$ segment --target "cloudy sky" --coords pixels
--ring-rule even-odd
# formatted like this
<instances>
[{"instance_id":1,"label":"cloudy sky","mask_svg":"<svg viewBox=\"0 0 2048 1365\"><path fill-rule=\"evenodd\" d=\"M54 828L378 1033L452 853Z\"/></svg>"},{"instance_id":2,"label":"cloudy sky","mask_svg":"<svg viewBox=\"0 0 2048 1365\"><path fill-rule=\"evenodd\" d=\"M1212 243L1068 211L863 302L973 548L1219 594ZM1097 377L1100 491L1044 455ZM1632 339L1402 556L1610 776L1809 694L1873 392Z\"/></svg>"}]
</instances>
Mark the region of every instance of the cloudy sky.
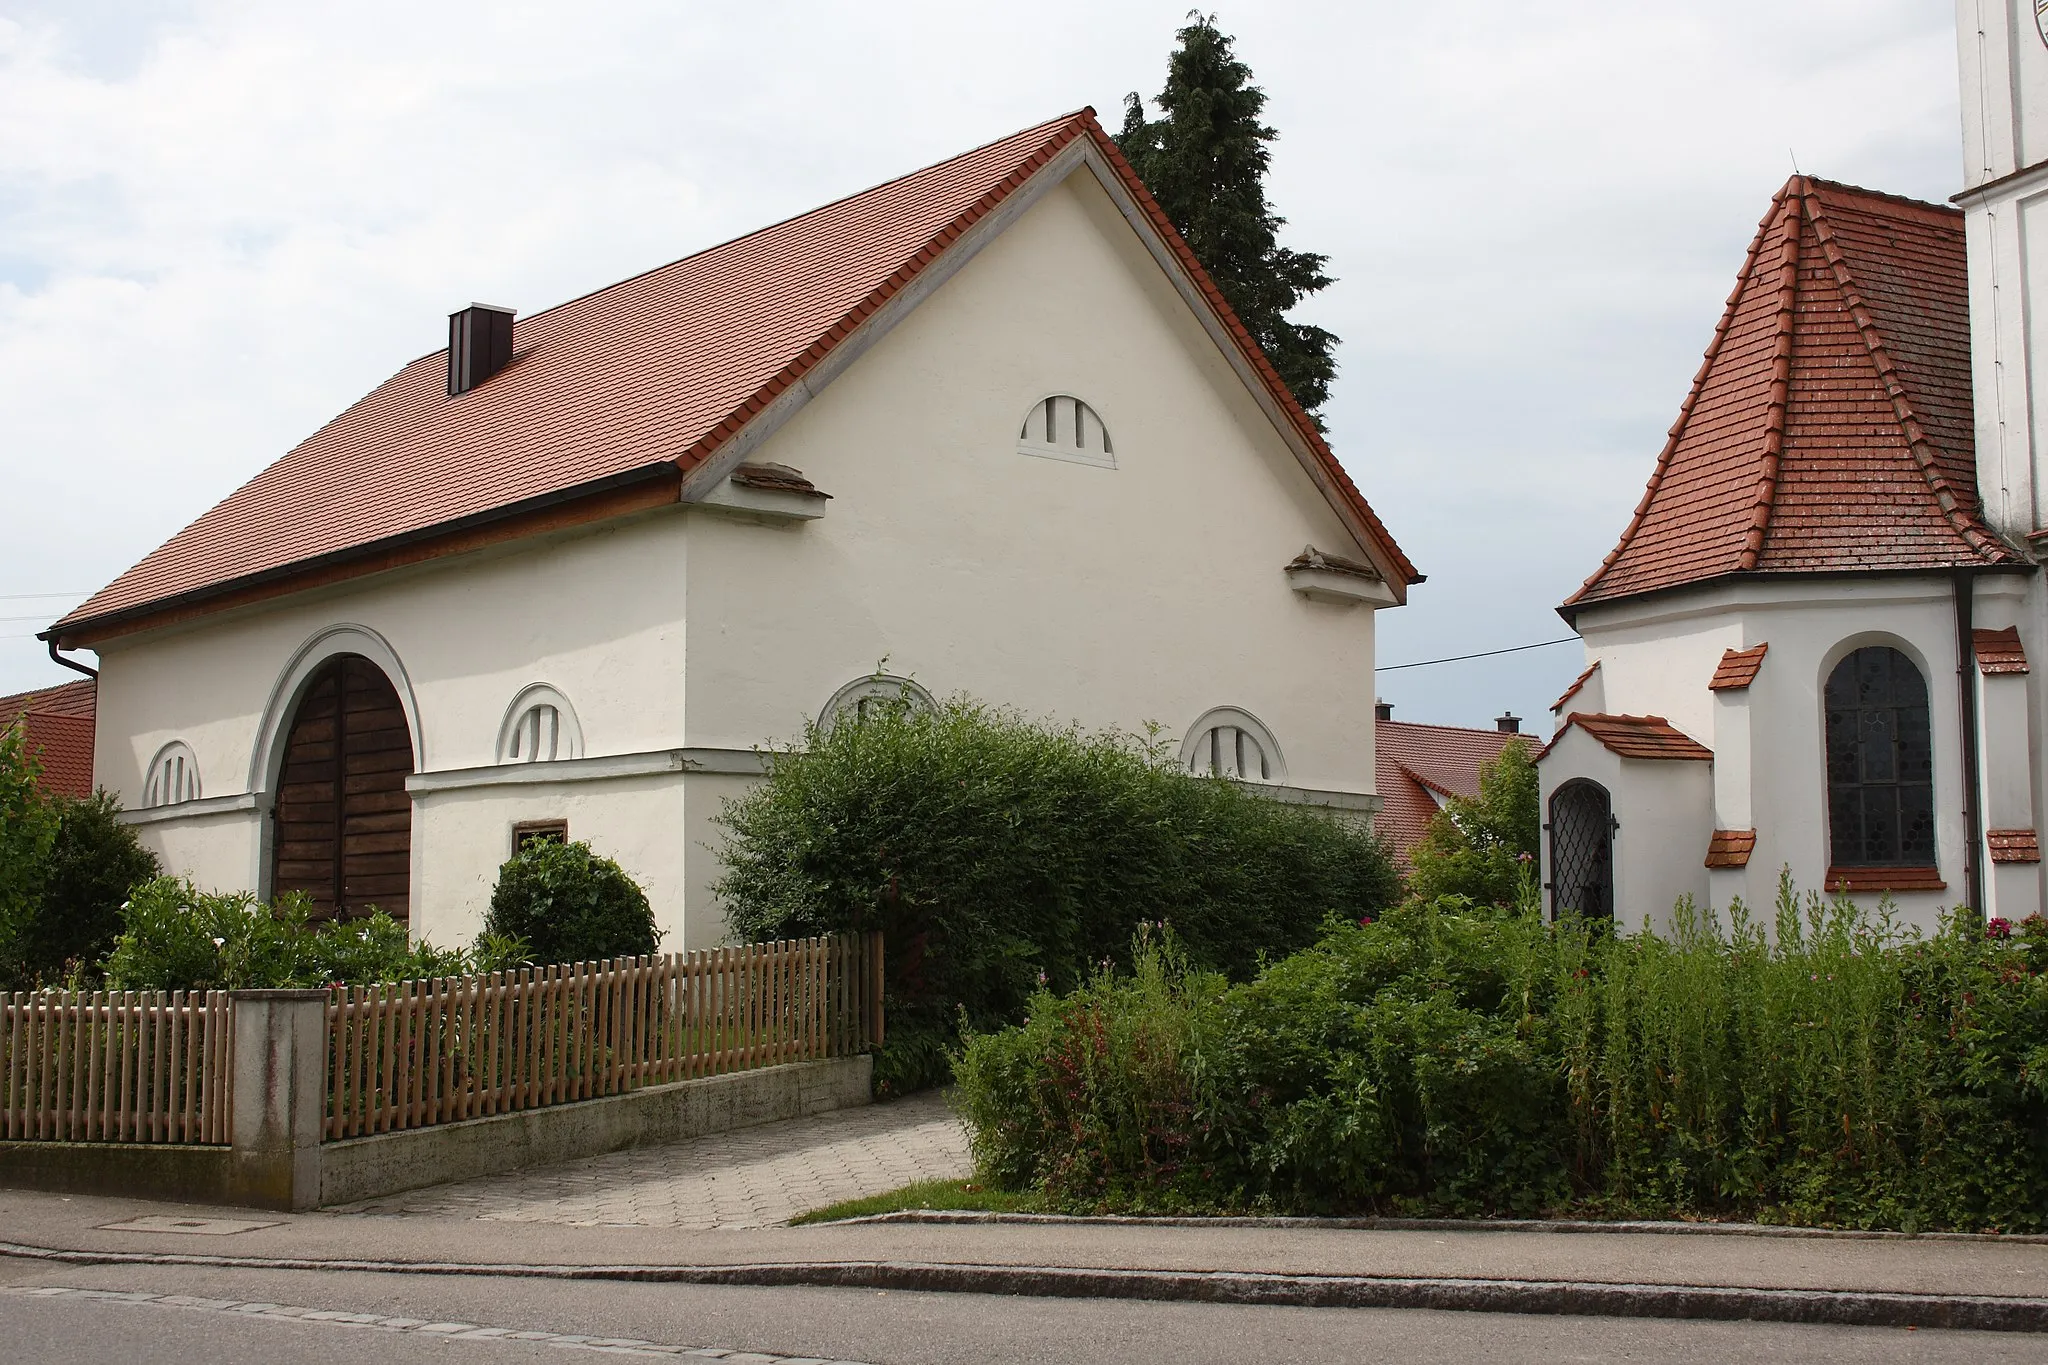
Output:
<instances>
[{"instance_id":1,"label":"cloudy sky","mask_svg":"<svg viewBox=\"0 0 2048 1365\"><path fill-rule=\"evenodd\" d=\"M1125 91L1155 92L1187 0L1031 4L477 4L119 3L115 0L0 0L0 597L0 693L66 679L31 636L406 361L444 343L446 312L474 298L537 309L1085 103L1114 124ZM1768 199L1792 169L1939 200L1959 187L1953 14L1930 0L1694 0L1219 3L1218 16L1267 91L1279 141L1271 189L1292 246L1328 253L1339 280L1307 312L1344 339L1328 420L1335 449L1429 581L1379 623L1384 665L1524 644L1568 635L1552 609L1599 561L1626 522ZM1580 665L1577 645L1381 675L1380 690L1403 718L1482 725L1504 707L1537 719Z\"/></svg>"}]
</instances>

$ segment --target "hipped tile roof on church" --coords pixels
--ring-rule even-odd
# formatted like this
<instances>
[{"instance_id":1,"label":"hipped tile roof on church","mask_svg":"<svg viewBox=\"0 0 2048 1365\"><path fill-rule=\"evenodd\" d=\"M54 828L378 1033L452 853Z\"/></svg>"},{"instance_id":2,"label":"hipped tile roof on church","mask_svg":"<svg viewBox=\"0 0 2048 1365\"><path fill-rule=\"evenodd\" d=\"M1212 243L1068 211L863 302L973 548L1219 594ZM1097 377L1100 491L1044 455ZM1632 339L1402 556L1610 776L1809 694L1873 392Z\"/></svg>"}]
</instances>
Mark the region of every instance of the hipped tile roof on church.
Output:
<instances>
[{"instance_id":1,"label":"hipped tile roof on church","mask_svg":"<svg viewBox=\"0 0 2048 1365\"><path fill-rule=\"evenodd\" d=\"M1673 726L1662 716L1572 712L1539 757L1546 757L1573 727L1580 728L1617 756L1634 759L1712 761L1712 751Z\"/></svg>"},{"instance_id":2,"label":"hipped tile roof on church","mask_svg":"<svg viewBox=\"0 0 2048 1365\"><path fill-rule=\"evenodd\" d=\"M1084 109L517 321L512 362L487 382L454 398L446 394L446 350L418 358L57 623L46 635L64 639L90 623L98 633L143 614L399 545L439 528L474 526L487 517L701 464L814 367L990 212L1078 140L1091 140L1181 266L1305 446L1332 503L1405 586L1419 577L1264 355L1093 115Z\"/></svg>"},{"instance_id":3,"label":"hipped tile roof on church","mask_svg":"<svg viewBox=\"0 0 2048 1365\"><path fill-rule=\"evenodd\" d=\"M1584 606L1739 574L1936 569L2017 563L2021 559L1982 523L1976 493L1963 215L1951 209L1797 175L1774 197L1631 523L1601 566L1561 608L1568 617Z\"/></svg>"}]
</instances>

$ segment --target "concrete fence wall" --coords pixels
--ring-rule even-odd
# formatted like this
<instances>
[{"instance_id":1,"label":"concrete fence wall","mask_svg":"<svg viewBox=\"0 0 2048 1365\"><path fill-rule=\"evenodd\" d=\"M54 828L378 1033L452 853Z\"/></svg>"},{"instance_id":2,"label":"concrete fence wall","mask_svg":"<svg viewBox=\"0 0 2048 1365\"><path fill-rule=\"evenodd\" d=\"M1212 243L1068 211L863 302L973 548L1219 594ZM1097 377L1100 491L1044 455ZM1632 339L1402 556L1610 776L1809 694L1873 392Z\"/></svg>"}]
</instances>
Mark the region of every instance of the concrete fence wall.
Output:
<instances>
[{"instance_id":1,"label":"concrete fence wall","mask_svg":"<svg viewBox=\"0 0 2048 1365\"><path fill-rule=\"evenodd\" d=\"M872 1059L866 1055L764 1067L643 1088L623 1094L345 1140L322 1141L328 1126L328 992L319 990L268 990L235 993L230 1143L224 1146L45 1141L0 1141L0 1185L293 1210L346 1202L472 1176L679 1139L866 1103L870 1099Z\"/></svg>"}]
</instances>

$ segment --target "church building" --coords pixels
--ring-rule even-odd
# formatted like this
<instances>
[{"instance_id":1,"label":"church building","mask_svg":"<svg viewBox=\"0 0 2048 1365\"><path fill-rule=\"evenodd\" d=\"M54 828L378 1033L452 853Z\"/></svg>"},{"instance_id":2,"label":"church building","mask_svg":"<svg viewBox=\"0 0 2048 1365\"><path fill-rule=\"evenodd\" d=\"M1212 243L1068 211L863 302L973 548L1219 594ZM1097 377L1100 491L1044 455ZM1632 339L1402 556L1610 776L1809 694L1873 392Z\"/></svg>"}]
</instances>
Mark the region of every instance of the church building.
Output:
<instances>
[{"instance_id":1,"label":"church building","mask_svg":"<svg viewBox=\"0 0 2048 1365\"><path fill-rule=\"evenodd\" d=\"M2048 328L2033 282L2048 284L2048 29L2032 7L1959 0L1966 187L1952 205L1927 204L1796 174L1772 200L1634 517L1605 561L1559 610L1585 641L1587 668L1556 706L1556 732L1539 761L1546 828L1542 871L1549 908L1662 926L1680 895L1723 909L1736 898L1767 914L1782 868L1804 889L1845 890L1867 904L1888 895L1904 919L1930 927L1945 906L2016 920L2041 910L2042 733L2048 609L2038 565L2048 543L2040 501Z\"/></svg>"},{"instance_id":2,"label":"church building","mask_svg":"<svg viewBox=\"0 0 2048 1365\"><path fill-rule=\"evenodd\" d=\"M1187 766L1366 818L1374 809L1374 617L1421 579L1093 115L1083 110L532 315L476 304L451 317L448 346L413 361L45 632L52 649L98 651L96 773L167 868L209 887L307 893L322 915L384 909L444 946L476 933L502 862L527 839L585 840L644 885L673 950L722 942L720 805L761 778L764 752L887 695L920 704L955 693L1093 727L1165 727Z\"/></svg>"}]
</instances>

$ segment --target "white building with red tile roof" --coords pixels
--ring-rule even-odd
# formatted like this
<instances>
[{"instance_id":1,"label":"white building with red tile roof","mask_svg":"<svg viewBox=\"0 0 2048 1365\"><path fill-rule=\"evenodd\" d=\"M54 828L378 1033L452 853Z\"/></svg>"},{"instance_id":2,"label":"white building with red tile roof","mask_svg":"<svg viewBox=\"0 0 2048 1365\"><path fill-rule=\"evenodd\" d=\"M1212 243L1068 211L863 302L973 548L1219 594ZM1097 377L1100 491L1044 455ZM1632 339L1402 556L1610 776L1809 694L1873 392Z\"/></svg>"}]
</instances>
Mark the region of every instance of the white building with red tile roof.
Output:
<instances>
[{"instance_id":1,"label":"white building with red tile roof","mask_svg":"<svg viewBox=\"0 0 2048 1365\"><path fill-rule=\"evenodd\" d=\"M1559 610L1585 640L1588 668L1556 704L1557 731L1539 761L1547 832L1543 871L1550 907L1661 925L1679 896L1724 909L1737 898L1767 916L1781 868L1803 888L1891 896L1907 919L1930 926L1943 906L1963 904L2016 919L2044 903L2036 835L2042 787L2024 656L2043 642L2040 576L2010 494L2012 458L1986 446L1997 438L1996 311L1976 197L1966 211L1795 175L1772 200L1634 517L1609 556ZM2031 23L2009 50L2015 89L2048 90L2048 47ZM1965 0L1965 111L1974 144L2001 115L1974 97L1974 0ZM2009 281L2045 269L2039 254L2007 267ZM2034 372L2017 358L1999 361L2007 375Z\"/></svg>"},{"instance_id":2,"label":"white building with red tile roof","mask_svg":"<svg viewBox=\"0 0 2048 1365\"><path fill-rule=\"evenodd\" d=\"M1479 796L1481 771L1512 742L1523 741L1532 755L1540 745L1531 736L1521 734L1518 717L1502 716L1490 730L1394 720L1391 705L1379 702L1376 712L1376 788L1382 803L1373 828L1385 839L1403 873L1410 869L1409 852L1424 837L1434 816L1454 798Z\"/></svg>"},{"instance_id":3,"label":"white building with red tile roof","mask_svg":"<svg viewBox=\"0 0 2048 1365\"><path fill-rule=\"evenodd\" d=\"M1294 799L1374 809L1374 611L1403 602L1419 576L1088 111L1048 123L529 317L478 304L451 318L451 349L417 359L51 628L53 645L100 652L98 772L169 867L209 885L308 891L326 911L386 907L441 944L473 934L516 838L561 829L619 860L649 891L673 948L718 942L725 926L712 896L719 804L759 776L759 751L875 691L955 693L1103 726L1167 725L1189 765L1263 783Z\"/></svg>"}]
</instances>

